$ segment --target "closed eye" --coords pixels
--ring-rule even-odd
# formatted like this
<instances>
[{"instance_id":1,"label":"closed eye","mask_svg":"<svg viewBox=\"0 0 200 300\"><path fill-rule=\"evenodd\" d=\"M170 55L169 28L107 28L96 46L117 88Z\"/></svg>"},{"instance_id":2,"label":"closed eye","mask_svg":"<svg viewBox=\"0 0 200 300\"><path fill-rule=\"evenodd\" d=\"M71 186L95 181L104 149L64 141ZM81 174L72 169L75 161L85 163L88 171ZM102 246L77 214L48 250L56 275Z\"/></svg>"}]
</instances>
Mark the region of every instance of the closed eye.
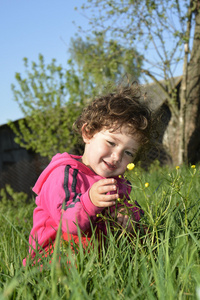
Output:
<instances>
[{"instance_id":1,"label":"closed eye","mask_svg":"<svg viewBox=\"0 0 200 300\"><path fill-rule=\"evenodd\" d=\"M134 157L134 154L128 151L125 151L126 154L131 157Z\"/></svg>"},{"instance_id":2,"label":"closed eye","mask_svg":"<svg viewBox=\"0 0 200 300\"><path fill-rule=\"evenodd\" d=\"M109 145L114 146L115 146L115 143L111 141L107 141Z\"/></svg>"}]
</instances>

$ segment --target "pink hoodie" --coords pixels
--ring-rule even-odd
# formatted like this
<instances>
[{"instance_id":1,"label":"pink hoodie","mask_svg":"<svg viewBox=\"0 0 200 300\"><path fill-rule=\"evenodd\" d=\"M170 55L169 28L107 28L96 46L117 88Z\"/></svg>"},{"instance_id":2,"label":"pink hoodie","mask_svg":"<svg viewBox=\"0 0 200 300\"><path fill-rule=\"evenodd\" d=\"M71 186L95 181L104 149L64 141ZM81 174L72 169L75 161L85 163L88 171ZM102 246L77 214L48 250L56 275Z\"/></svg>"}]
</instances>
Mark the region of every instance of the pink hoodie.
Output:
<instances>
[{"instance_id":1,"label":"pink hoodie","mask_svg":"<svg viewBox=\"0 0 200 300\"><path fill-rule=\"evenodd\" d=\"M72 234L77 234L77 224L82 232L89 232L91 228L90 222L98 228L101 225L100 229L106 232L106 226L105 222L102 229L102 222L98 222L97 214L104 213L104 208L96 207L91 201L89 195L89 190L92 185L103 177L97 175L90 169L79 161L80 156L70 155L66 153L55 155L50 163L44 171L40 175L33 189L33 191L37 194L36 201L36 207L33 214L33 227L30 233L29 242L32 247L36 249L36 242L44 248L51 241L55 240L60 221L62 215L62 232L66 232ZM128 200L130 191L130 186L127 185L127 181L123 178L117 178L118 192L121 199L124 195ZM138 208L134 207L133 210L136 222L140 220L140 212ZM33 256L34 256L34 251L29 249ZM130 206L126 201L126 206Z\"/></svg>"}]
</instances>

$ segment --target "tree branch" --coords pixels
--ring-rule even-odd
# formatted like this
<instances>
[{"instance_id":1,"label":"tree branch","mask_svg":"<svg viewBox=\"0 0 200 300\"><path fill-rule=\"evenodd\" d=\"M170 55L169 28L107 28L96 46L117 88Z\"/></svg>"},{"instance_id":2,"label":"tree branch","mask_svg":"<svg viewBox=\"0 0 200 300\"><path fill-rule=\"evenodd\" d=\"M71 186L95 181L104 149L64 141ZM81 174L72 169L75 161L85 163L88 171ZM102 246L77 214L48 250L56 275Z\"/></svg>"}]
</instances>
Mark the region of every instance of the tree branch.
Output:
<instances>
[{"instance_id":1,"label":"tree branch","mask_svg":"<svg viewBox=\"0 0 200 300\"><path fill-rule=\"evenodd\" d=\"M169 91L168 93L166 89L162 84L162 83L155 78L152 73L151 74L148 70L142 69L141 68L141 72L145 74L151 78L160 88L164 93L166 97L167 101L168 99L168 104L171 110L175 115L177 118L178 116L178 109L169 93Z\"/></svg>"}]
</instances>

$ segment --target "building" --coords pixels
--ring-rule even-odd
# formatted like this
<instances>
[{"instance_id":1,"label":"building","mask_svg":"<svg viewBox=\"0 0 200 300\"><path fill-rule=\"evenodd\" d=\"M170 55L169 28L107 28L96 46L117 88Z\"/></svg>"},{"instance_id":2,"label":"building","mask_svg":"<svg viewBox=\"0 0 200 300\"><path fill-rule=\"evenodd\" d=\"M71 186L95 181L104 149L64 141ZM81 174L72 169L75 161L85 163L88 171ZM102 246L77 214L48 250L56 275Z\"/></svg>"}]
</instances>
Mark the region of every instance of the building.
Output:
<instances>
[{"instance_id":1,"label":"building","mask_svg":"<svg viewBox=\"0 0 200 300\"><path fill-rule=\"evenodd\" d=\"M28 194L29 198L34 194L31 189L36 181L39 175L46 166L48 164L49 160L30 150L27 150L16 144L14 140L15 136L13 132L10 127L6 124L0 126L0 189L5 187L6 184L8 184L12 187L14 191L19 192L23 191L24 193Z\"/></svg>"}]
</instances>

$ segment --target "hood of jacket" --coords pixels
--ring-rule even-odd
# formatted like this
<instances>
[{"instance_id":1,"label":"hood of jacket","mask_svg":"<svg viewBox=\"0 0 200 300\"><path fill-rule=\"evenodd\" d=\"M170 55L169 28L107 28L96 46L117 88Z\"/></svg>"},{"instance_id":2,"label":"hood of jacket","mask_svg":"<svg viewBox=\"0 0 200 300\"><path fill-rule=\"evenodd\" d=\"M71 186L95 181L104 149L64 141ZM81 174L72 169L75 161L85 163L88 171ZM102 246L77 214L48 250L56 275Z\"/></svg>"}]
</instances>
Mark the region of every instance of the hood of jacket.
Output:
<instances>
[{"instance_id":1,"label":"hood of jacket","mask_svg":"<svg viewBox=\"0 0 200 300\"><path fill-rule=\"evenodd\" d=\"M44 183L53 170L59 166L66 165L70 164L69 165L80 170L84 173L94 175L95 173L90 169L82 163L78 160L80 160L82 156L71 155L67 153L63 153L61 154L59 153L54 156L49 164L44 170L39 177L34 186L32 190L38 195L39 194Z\"/></svg>"}]
</instances>

